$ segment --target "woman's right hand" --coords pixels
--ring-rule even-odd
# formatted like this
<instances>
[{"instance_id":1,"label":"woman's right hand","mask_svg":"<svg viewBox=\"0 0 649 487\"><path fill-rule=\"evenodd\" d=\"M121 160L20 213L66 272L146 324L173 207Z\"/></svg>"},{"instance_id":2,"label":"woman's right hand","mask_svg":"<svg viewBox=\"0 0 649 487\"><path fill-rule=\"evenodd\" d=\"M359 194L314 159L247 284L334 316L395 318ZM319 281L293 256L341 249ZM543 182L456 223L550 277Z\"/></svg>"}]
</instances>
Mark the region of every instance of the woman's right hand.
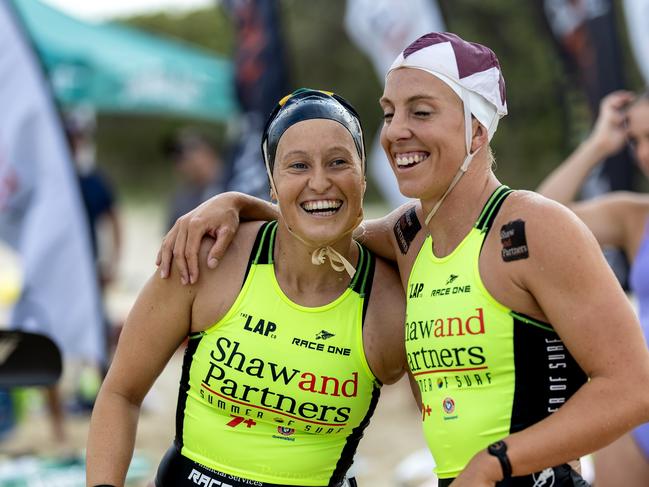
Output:
<instances>
[{"instance_id":1,"label":"woman's right hand","mask_svg":"<svg viewBox=\"0 0 649 487\"><path fill-rule=\"evenodd\" d=\"M626 91L616 91L603 98L600 104L600 109L598 117L592 132L589 137L589 141L597 150L603 158L619 152L626 142L626 106L633 101L635 96L632 92Z\"/></svg>"},{"instance_id":2,"label":"woman's right hand","mask_svg":"<svg viewBox=\"0 0 649 487\"><path fill-rule=\"evenodd\" d=\"M165 278L169 276L172 262L180 272L182 284L195 283L199 275L198 255L202 239L207 234L216 240L207 254L207 267L215 268L227 249L238 229L240 208L237 194L229 192L217 195L208 200L190 212L179 218L164 238L156 259L156 264L159 268L161 277Z\"/></svg>"}]
</instances>

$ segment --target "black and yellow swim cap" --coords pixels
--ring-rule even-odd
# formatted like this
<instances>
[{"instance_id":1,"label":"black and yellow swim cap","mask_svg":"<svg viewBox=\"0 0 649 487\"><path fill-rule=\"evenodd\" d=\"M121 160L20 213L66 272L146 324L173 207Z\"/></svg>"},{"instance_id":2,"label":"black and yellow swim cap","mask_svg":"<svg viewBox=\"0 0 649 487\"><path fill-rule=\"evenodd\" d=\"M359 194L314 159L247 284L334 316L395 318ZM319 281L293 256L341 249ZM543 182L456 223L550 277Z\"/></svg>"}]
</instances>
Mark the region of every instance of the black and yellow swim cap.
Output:
<instances>
[{"instance_id":1,"label":"black and yellow swim cap","mask_svg":"<svg viewBox=\"0 0 649 487\"><path fill-rule=\"evenodd\" d=\"M268 170L272 174L277 147L281 137L290 126L302 121L314 119L328 119L338 122L346 128L351 135L364 168L365 164L365 152L362 128L358 114L351 104L341 97L331 92L311 89L301 88L281 100L270 115L264 128L262 139L262 151Z\"/></svg>"}]
</instances>

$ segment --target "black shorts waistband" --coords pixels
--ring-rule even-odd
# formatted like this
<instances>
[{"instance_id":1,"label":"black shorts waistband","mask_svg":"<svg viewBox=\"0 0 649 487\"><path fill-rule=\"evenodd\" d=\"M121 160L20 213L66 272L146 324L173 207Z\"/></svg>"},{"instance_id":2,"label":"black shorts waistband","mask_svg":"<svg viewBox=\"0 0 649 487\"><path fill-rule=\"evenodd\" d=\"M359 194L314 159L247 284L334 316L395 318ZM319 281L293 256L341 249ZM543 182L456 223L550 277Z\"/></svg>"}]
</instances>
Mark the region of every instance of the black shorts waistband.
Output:
<instances>
[{"instance_id":1,"label":"black shorts waistband","mask_svg":"<svg viewBox=\"0 0 649 487\"><path fill-rule=\"evenodd\" d=\"M530 475L515 477L496 483L496 487L559 487L590 487L590 484L583 479L580 474L573 469L569 464L564 464ZM438 487L446 487L450 486L454 479L438 479Z\"/></svg>"},{"instance_id":2,"label":"black shorts waistband","mask_svg":"<svg viewBox=\"0 0 649 487\"><path fill-rule=\"evenodd\" d=\"M163 457L158 468L155 479L155 487L301 487L296 485L280 484L269 483L243 478L218 471L200 464L182 455L173 444L167 451ZM350 478L351 483L346 485L356 486L356 482ZM343 487L344 483L337 487Z\"/></svg>"}]
</instances>

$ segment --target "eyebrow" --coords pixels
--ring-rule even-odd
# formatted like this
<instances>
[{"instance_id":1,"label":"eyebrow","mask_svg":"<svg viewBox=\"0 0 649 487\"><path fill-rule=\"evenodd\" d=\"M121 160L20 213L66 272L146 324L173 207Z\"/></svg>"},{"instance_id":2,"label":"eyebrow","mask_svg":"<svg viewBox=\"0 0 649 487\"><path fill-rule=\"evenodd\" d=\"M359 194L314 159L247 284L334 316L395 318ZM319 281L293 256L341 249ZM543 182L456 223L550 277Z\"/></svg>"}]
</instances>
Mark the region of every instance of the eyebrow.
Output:
<instances>
[{"instance_id":1,"label":"eyebrow","mask_svg":"<svg viewBox=\"0 0 649 487\"><path fill-rule=\"evenodd\" d=\"M296 149L287 152L283 154L281 154L281 158L285 158L291 156L307 156L309 153L307 151Z\"/></svg>"},{"instance_id":2,"label":"eyebrow","mask_svg":"<svg viewBox=\"0 0 649 487\"><path fill-rule=\"evenodd\" d=\"M415 94L417 95L413 95L406 99L406 103L411 103L422 100L435 100L440 98L438 97L433 95L421 94ZM389 99L385 97L381 97L379 100L379 103L388 103L392 104L392 103Z\"/></svg>"},{"instance_id":3,"label":"eyebrow","mask_svg":"<svg viewBox=\"0 0 649 487\"><path fill-rule=\"evenodd\" d=\"M326 147L325 152L330 153L336 151L340 151L349 154L353 154L354 150L349 148L342 145L334 144ZM309 156L311 152L299 149L295 149L287 152L281 155L283 159L284 158L295 156Z\"/></svg>"}]
</instances>

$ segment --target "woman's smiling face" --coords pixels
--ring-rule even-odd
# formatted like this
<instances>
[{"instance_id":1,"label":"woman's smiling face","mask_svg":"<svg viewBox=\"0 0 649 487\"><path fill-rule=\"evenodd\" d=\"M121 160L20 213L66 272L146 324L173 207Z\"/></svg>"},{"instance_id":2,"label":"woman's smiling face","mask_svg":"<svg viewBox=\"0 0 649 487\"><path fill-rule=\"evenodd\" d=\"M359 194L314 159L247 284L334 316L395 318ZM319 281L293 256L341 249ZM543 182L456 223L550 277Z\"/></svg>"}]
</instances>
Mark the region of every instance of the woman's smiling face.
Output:
<instances>
[{"instance_id":1,"label":"woman's smiling face","mask_svg":"<svg viewBox=\"0 0 649 487\"><path fill-rule=\"evenodd\" d=\"M336 121L325 119L312 119L295 123L285 131L278 144L273 173L273 178L282 217L289 228L307 242L315 245L333 242L348 233L358 220L361 213L365 184L362 163L351 135L345 127Z\"/></svg>"},{"instance_id":2,"label":"woman's smiling face","mask_svg":"<svg viewBox=\"0 0 649 487\"><path fill-rule=\"evenodd\" d=\"M409 68L401 68L393 71L388 75L383 96L380 101L384 116L384 123L381 133L381 142L399 184L400 191L406 196L423 200L439 198L446 189L466 154L465 147L464 117L462 101L451 88L434 76L422 70Z\"/></svg>"}]
</instances>

